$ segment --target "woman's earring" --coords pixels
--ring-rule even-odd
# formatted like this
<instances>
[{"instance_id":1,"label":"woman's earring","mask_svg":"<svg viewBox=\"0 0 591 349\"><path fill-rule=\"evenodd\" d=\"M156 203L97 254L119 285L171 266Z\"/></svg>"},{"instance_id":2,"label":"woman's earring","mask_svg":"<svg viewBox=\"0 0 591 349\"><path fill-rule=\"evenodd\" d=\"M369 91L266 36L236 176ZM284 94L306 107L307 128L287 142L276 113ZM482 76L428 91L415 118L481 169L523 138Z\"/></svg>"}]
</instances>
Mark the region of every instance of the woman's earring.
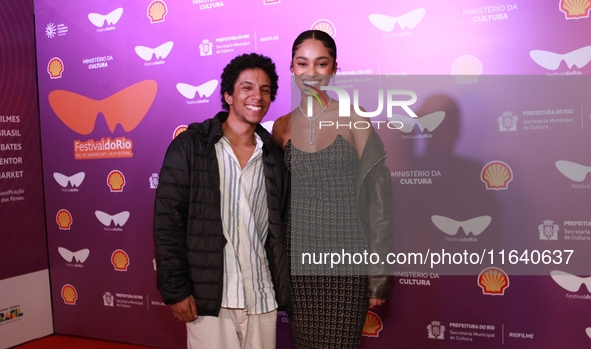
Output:
<instances>
[{"instance_id":1,"label":"woman's earring","mask_svg":"<svg viewBox=\"0 0 591 349\"><path fill-rule=\"evenodd\" d=\"M293 91L295 88L295 77L293 73L291 75L291 87Z\"/></svg>"},{"instance_id":2,"label":"woman's earring","mask_svg":"<svg viewBox=\"0 0 591 349\"><path fill-rule=\"evenodd\" d=\"M336 74L332 74L331 81L332 79L332 84L335 85L336 85L335 80L336 82Z\"/></svg>"}]
</instances>

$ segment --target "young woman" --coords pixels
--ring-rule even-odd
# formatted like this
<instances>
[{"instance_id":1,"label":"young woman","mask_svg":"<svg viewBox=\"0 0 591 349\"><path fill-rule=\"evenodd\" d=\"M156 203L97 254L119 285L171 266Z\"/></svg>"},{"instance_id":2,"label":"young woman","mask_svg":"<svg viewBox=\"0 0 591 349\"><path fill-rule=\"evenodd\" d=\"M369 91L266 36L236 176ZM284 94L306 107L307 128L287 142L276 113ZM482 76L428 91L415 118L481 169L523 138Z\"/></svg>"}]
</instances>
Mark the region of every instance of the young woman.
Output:
<instances>
[{"instance_id":1,"label":"young woman","mask_svg":"<svg viewBox=\"0 0 591 349\"><path fill-rule=\"evenodd\" d=\"M368 308L383 304L390 294L390 273L387 264L356 263L346 258L347 254L377 253L383 262L391 251L392 233L390 228L391 192L390 173L384 165L386 154L382 142L372 128L360 130L343 127L325 126L339 122L339 102L326 94L320 87L329 85L331 78L337 71L337 51L335 41L323 31L310 30L300 34L293 43L291 69L295 83L301 94L299 106L275 122L272 136L285 150L286 164L290 173L291 183L290 197L287 201L285 237L291 264L291 279L290 284L292 311L290 319L294 348L358 348ZM343 256L342 263L331 264L331 259L316 263L326 253L337 253ZM365 121L349 106L351 112L347 122Z\"/></svg>"}]
</instances>

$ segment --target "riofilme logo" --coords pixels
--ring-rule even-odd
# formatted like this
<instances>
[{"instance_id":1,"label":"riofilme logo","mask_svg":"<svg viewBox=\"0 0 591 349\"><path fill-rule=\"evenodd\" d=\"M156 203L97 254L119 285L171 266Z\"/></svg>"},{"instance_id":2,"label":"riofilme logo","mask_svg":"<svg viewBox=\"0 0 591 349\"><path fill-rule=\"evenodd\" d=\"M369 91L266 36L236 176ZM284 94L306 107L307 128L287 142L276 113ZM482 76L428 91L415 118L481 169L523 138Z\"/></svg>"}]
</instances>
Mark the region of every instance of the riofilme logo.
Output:
<instances>
[{"instance_id":1,"label":"riofilme logo","mask_svg":"<svg viewBox=\"0 0 591 349\"><path fill-rule=\"evenodd\" d=\"M336 28L332 22L330 20L326 19L320 19L315 22L314 22L310 28L312 30L320 30L325 32L334 38L336 35Z\"/></svg>"},{"instance_id":2,"label":"riofilme logo","mask_svg":"<svg viewBox=\"0 0 591 349\"><path fill-rule=\"evenodd\" d=\"M501 161L492 161L484 166L481 172L481 179L486 185L486 190L506 190L508 187L508 183L512 181L513 175L511 168L505 163Z\"/></svg>"},{"instance_id":3,"label":"riofilme logo","mask_svg":"<svg viewBox=\"0 0 591 349\"><path fill-rule=\"evenodd\" d=\"M73 220L72 216L69 211L65 209L60 209L56 215L56 222L58 225L60 230L70 230L70 228L73 222Z\"/></svg>"},{"instance_id":4,"label":"riofilme logo","mask_svg":"<svg viewBox=\"0 0 591 349\"><path fill-rule=\"evenodd\" d=\"M93 25L99 28L103 27L106 21L108 26L112 26L116 24L120 19L123 13L123 8L118 8L105 15L100 14L96 13L92 13L88 14L88 18Z\"/></svg>"},{"instance_id":5,"label":"riofilme logo","mask_svg":"<svg viewBox=\"0 0 591 349\"><path fill-rule=\"evenodd\" d=\"M578 182L583 182L587 176L588 173L591 173L591 166L587 166L583 165L573 162L562 160L558 160L555 164L557 168L563 175L572 180Z\"/></svg>"},{"instance_id":6,"label":"riofilme logo","mask_svg":"<svg viewBox=\"0 0 591 349\"><path fill-rule=\"evenodd\" d=\"M127 271L127 268L130 263L129 257L125 251L118 249L113 252L111 258L111 262L113 265L116 271Z\"/></svg>"},{"instance_id":7,"label":"riofilme logo","mask_svg":"<svg viewBox=\"0 0 591 349\"><path fill-rule=\"evenodd\" d=\"M57 79L62 77L62 74L64 70L64 65L63 61L59 58L58 57L54 57L48 62L47 71L50 76L51 79Z\"/></svg>"},{"instance_id":8,"label":"riofilme logo","mask_svg":"<svg viewBox=\"0 0 591 349\"><path fill-rule=\"evenodd\" d=\"M466 237L470 232L475 236L480 235L489 225L492 220L491 216L482 216L463 221L458 221L444 216L434 215L431 218L431 219L435 226L443 232L448 235L456 235L461 227Z\"/></svg>"},{"instance_id":9,"label":"riofilme logo","mask_svg":"<svg viewBox=\"0 0 591 349\"><path fill-rule=\"evenodd\" d=\"M553 270L550 275L555 282L559 285L566 290L570 292L578 292L581 288L582 284L585 284L587 291L587 293L591 293L591 277L581 277L567 273L563 271Z\"/></svg>"},{"instance_id":10,"label":"riofilme logo","mask_svg":"<svg viewBox=\"0 0 591 349\"><path fill-rule=\"evenodd\" d=\"M0 323L1 323L19 318L23 316L25 316L24 315L20 307L21 306L14 306L0 312Z\"/></svg>"},{"instance_id":11,"label":"riofilme logo","mask_svg":"<svg viewBox=\"0 0 591 349\"><path fill-rule=\"evenodd\" d=\"M130 132L138 126L149 110L156 96L157 90L157 83L153 80L145 80L127 87L102 100L95 100L66 90L55 90L50 92L48 98L51 107L59 119L70 129L81 135L88 135L94 130L97 117L99 113L103 114L110 132L115 132L116 126L120 124L125 132ZM92 139L86 141L74 140L74 156L76 160L132 157L133 141L124 137L113 138L107 137L96 141Z\"/></svg>"},{"instance_id":12,"label":"riofilme logo","mask_svg":"<svg viewBox=\"0 0 591 349\"><path fill-rule=\"evenodd\" d=\"M362 336L373 337L379 337L379 333L383 328L383 323L380 317L374 312L368 311L363 329Z\"/></svg>"},{"instance_id":13,"label":"riofilme logo","mask_svg":"<svg viewBox=\"0 0 591 349\"><path fill-rule=\"evenodd\" d=\"M504 295L505 290L509 285L509 279L507 275L504 271L499 268L494 267L490 267L483 270L479 275L477 281L478 285L482 288L483 294L490 295Z\"/></svg>"},{"instance_id":14,"label":"riofilme logo","mask_svg":"<svg viewBox=\"0 0 591 349\"><path fill-rule=\"evenodd\" d=\"M385 32L390 32L394 30L396 24L398 23L401 29L403 30L407 28L412 29L417 26L424 16L426 11L424 8L418 8L397 17L390 16L381 14L373 14L369 15L369 19L372 24L377 28Z\"/></svg>"},{"instance_id":15,"label":"riofilme logo","mask_svg":"<svg viewBox=\"0 0 591 349\"><path fill-rule=\"evenodd\" d=\"M181 133L187 130L188 126L186 125L180 125L176 127L173 133L173 139L175 138Z\"/></svg>"},{"instance_id":16,"label":"riofilme logo","mask_svg":"<svg viewBox=\"0 0 591 349\"><path fill-rule=\"evenodd\" d=\"M591 60L591 46L586 46L564 54L560 54L549 51L539 50L532 50L529 54L533 61L543 68L550 70L557 70L560 66L561 62L564 61L570 70L574 65L578 68L582 68L588 64Z\"/></svg>"},{"instance_id":17,"label":"riofilme logo","mask_svg":"<svg viewBox=\"0 0 591 349\"><path fill-rule=\"evenodd\" d=\"M170 53L174 45L173 41L168 41L155 48L151 48L143 46L136 46L135 49L136 54L142 59L146 61L152 60L153 55L158 59L165 59Z\"/></svg>"},{"instance_id":18,"label":"riofilme logo","mask_svg":"<svg viewBox=\"0 0 591 349\"><path fill-rule=\"evenodd\" d=\"M585 331L588 337L591 338L591 327L589 327L585 329Z\"/></svg>"},{"instance_id":19,"label":"riofilme logo","mask_svg":"<svg viewBox=\"0 0 591 349\"><path fill-rule=\"evenodd\" d=\"M476 57L472 55L462 55L454 60L451 67L451 73L456 79L456 84L464 84L477 83L479 74L480 76L483 71L483 67L481 61Z\"/></svg>"},{"instance_id":20,"label":"riofilme logo","mask_svg":"<svg viewBox=\"0 0 591 349\"><path fill-rule=\"evenodd\" d=\"M589 18L589 12L591 8L591 0L559 0L559 9L564 13L567 20L570 19Z\"/></svg>"},{"instance_id":21,"label":"riofilme logo","mask_svg":"<svg viewBox=\"0 0 591 349\"><path fill-rule=\"evenodd\" d=\"M68 262L72 262L74 259L76 263L84 263L88 257L90 253L90 249L83 249L76 252L72 252L67 249L62 247L58 247L58 251L62 258Z\"/></svg>"},{"instance_id":22,"label":"riofilme logo","mask_svg":"<svg viewBox=\"0 0 591 349\"><path fill-rule=\"evenodd\" d=\"M85 172L79 172L69 177L58 172L53 172L53 176L56 182L63 188L68 188L68 183L70 186L69 190L65 191L78 191L77 189L82 183L85 177Z\"/></svg>"},{"instance_id":23,"label":"riofilme logo","mask_svg":"<svg viewBox=\"0 0 591 349\"><path fill-rule=\"evenodd\" d=\"M107 179L107 184L109 187L111 192L122 192L124 186L126 182L123 173L118 170L113 170L108 174Z\"/></svg>"},{"instance_id":24,"label":"riofilme logo","mask_svg":"<svg viewBox=\"0 0 591 349\"><path fill-rule=\"evenodd\" d=\"M165 20L165 16L167 13L167 6L165 2L161 0L154 0L156 1L152 1L148 7L147 11L147 15L150 20L152 24L155 23L159 23L164 21Z\"/></svg>"},{"instance_id":25,"label":"riofilme logo","mask_svg":"<svg viewBox=\"0 0 591 349\"><path fill-rule=\"evenodd\" d=\"M76 289L71 285L67 284L62 287L61 292L61 296L66 304L69 305L75 305L75 303L78 297Z\"/></svg>"}]
</instances>

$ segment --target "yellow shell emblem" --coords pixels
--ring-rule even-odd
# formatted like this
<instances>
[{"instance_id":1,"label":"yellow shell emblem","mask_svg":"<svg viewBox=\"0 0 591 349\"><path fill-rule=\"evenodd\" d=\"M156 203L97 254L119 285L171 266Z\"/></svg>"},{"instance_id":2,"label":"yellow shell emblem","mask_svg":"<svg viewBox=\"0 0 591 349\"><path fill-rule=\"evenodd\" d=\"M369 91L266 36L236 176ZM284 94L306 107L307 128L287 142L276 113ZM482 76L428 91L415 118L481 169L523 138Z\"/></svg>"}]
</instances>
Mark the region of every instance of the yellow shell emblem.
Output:
<instances>
[{"instance_id":1,"label":"yellow shell emblem","mask_svg":"<svg viewBox=\"0 0 591 349\"><path fill-rule=\"evenodd\" d=\"M107 177L107 183L110 188L111 192L121 192L123 189L124 184L125 186L125 178L124 176L121 172L117 170L112 170Z\"/></svg>"},{"instance_id":2,"label":"yellow shell emblem","mask_svg":"<svg viewBox=\"0 0 591 349\"><path fill-rule=\"evenodd\" d=\"M70 305L74 305L76 301L77 297L77 293L75 289L72 285L68 284L67 284L62 287L61 291L61 295L65 303L66 304Z\"/></svg>"},{"instance_id":3,"label":"yellow shell emblem","mask_svg":"<svg viewBox=\"0 0 591 349\"><path fill-rule=\"evenodd\" d=\"M505 163L501 161L494 161L490 162L484 166L481 172L481 179L486 185L486 189L493 189L497 190L502 189L507 189L509 182L513 180L513 175L510 167Z\"/></svg>"},{"instance_id":4,"label":"yellow shell emblem","mask_svg":"<svg viewBox=\"0 0 591 349\"><path fill-rule=\"evenodd\" d=\"M130 262L129 259L128 255L122 250L117 250L112 253L111 261L114 266L115 270L120 271L127 271L127 268Z\"/></svg>"},{"instance_id":5,"label":"yellow shell emblem","mask_svg":"<svg viewBox=\"0 0 591 349\"><path fill-rule=\"evenodd\" d=\"M509 285L509 279L507 275L504 271L500 269L495 267L491 267L486 269L482 271L478 277L478 285L483 289L483 294L496 295L503 295L505 290Z\"/></svg>"},{"instance_id":6,"label":"yellow shell emblem","mask_svg":"<svg viewBox=\"0 0 591 349\"><path fill-rule=\"evenodd\" d=\"M175 138L181 133L187 130L187 126L185 125L179 125L175 130L173 134L173 139Z\"/></svg>"},{"instance_id":7,"label":"yellow shell emblem","mask_svg":"<svg viewBox=\"0 0 591 349\"><path fill-rule=\"evenodd\" d=\"M591 8L591 0L560 0L560 8L562 12L564 12L567 19L576 19L580 18L589 17L589 11Z\"/></svg>"},{"instance_id":8,"label":"yellow shell emblem","mask_svg":"<svg viewBox=\"0 0 591 349\"><path fill-rule=\"evenodd\" d=\"M312 25L310 29L323 31L330 35L333 39L336 35L336 28L332 22L326 19L322 19L317 21Z\"/></svg>"},{"instance_id":9,"label":"yellow shell emblem","mask_svg":"<svg viewBox=\"0 0 591 349\"><path fill-rule=\"evenodd\" d=\"M51 79L54 79L61 78L64 67L63 62L58 58L54 58L49 61L47 69Z\"/></svg>"},{"instance_id":10,"label":"yellow shell emblem","mask_svg":"<svg viewBox=\"0 0 591 349\"><path fill-rule=\"evenodd\" d=\"M150 19L152 23L155 23L164 21L164 18L167 12L167 7L166 5L163 1L157 0L151 3L148 8L148 14L147 14Z\"/></svg>"},{"instance_id":11,"label":"yellow shell emblem","mask_svg":"<svg viewBox=\"0 0 591 349\"><path fill-rule=\"evenodd\" d=\"M369 337L379 337L379 332L383 329L383 325L382 321L378 315L370 311L368 311L363 329L362 335Z\"/></svg>"},{"instance_id":12,"label":"yellow shell emblem","mask_svg":"<svg viewBox=\"0 0 591 349\"><path fill-rule=\"evenodd\" d=\"M71 224L72 226L73 221L72 217L69 211L64 209L61 209L56 215L56 222L61 230L70 230Z\"/></svg>"}]
</instances>

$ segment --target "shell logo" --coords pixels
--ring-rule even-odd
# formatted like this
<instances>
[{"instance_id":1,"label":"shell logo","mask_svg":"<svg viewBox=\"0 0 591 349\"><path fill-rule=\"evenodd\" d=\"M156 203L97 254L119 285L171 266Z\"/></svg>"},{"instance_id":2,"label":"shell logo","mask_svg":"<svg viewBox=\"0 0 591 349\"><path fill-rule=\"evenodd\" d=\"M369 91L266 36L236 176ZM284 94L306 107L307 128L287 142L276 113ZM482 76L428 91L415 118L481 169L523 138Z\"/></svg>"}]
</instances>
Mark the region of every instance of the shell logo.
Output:
<instances>
[{"instance_id":1,"label":"shell logo","mask_svg":"<svg viewBox=\"0 0 591 349\"><path fill-rule=\"evenodd\" d=\"M512 181L513 175L511 168L505 163L501 161L492 161L484 166L481 172L481 179L486 185L486 190L499 190L508 188L508 183Z\"/></svg>"},{"instance_id":2,"label":"shell logo","mask_svg":"<svg viewBox=\"0 0 591 349\"><path fill-rule=\"evenodd\" d=\"M363 329L362 336L373 337L378 337L380 332L383 328L383 323L380 317L374 312L368 311Z\"/></svg>"},{"instance_id":3,"label":"shell logo","mask_svg":"<svg viewBox=\"0 0 591 349\"><path fill-rule=\"evenodd\" d=\"M477 83L479 74L480 76L483 71L483 67L481 61L476 57L472 55L462 55L454 60L451 67L451 73L456 79L456 84L464 84Z\"/></svg>"},{"instance_id":4,"label":"shell logo","mask_svg":"<svg viewBox=\"0 0 591 349\"><path fill-rule=\"evenodd\" d=\"M53 57L49 62L47 67L47 71L50 76L51 79L57 79L62 77L62 74L64 70L64 65L60 58L56 57Z\"/></svg>"},{"instance_id":5,"label":"shell logo","mask_svg":"<svg viewBox=\"0 0 591 349\"><path fill-rule=\"evenodd\" d=\"M77 292L75 288L71 285L67 284L62 287L61 292L61 296L66 304L71 305L75 305L75 303L78 297L77 296Z\"/></svg>"},{"instance_id":6,"label":"shell logo","mask_svg":"<svg viewBox=\"0 0 591 349\"><path fill-rule=\"evenodd\" d=\"M56 222L58 225L60 230L70 230L70 228L73 222L73 219L71 214L68 210L64 209L60 209L56 215Z\"/></svg>"},{"instance_id":7,"label":"shell logo","mask_svg":"<svg viewBox=\"0 0 591 349\"><path fill-rule=\"evenodd\" d=\"M130 263L129 257L125 251L118 249L113 252L111 258L111 263L113 264L116 271L127 271L127 268Z\"/></svg>"},{"instance_id":8,"label":"shell logo","mask_svg":"<svg viewBox=\"0 0 591 349\"><path fill-rule=\"evenodd\" d=\"M147 11L147 15L151 22L152 23L157 23L162 22L165 20L165 16L167 13L167 6L165 2L160 0L154 0L156 1L152 1L148 7Z\"/></svg>"},{"instance_id":9,"label":"shell logo","mask_svg":"<svg viewBox=\"0 0 591 349\"><path fill-rule=\"evenodd\" d=\"M591 8L591 0L560 0L559 4L559 8L565 15L566 19L570 19L589 18L589 12Z\"/></svg>"},{"instance_id":10,"label":"shell logo","mask_svg":"<svg viewBox=\"0 0 591 349\"><path fill-rule=\"evenodd\" d=\"M181 133L187 130L188 126L184 125L178 125L180 126L176 127L173 133L173 139L175 138Z\"/></svg>"},{"instance_id":11,"label":"shell logo","mask_svg":"<svg viewBox=\"0 0 591 349\"><path fill-rule=\"evenodd\" d=\"M509 287L509 279L507 275L504 271L499 268L494 267L490 267L485 269L479 274L478 279L478 285L483 289L483 294L494 295L504 295L505 288Z\"/></svg>"},{"instance_id":12,"label":"shell logo","mask_svg":"<svg viewBox=\"0 0 591 349\"><path fill-rule=\"evenodd\" d=\"M310 29L313 30L318 30L323 31L330 35L333 39L336 35L336 29L335 25L329 20L327 19L320 19L315 22L312 25Z\"/></svg>"},{"instance_id":13,"label":"shell logo","mask_svg":"<svg viewBox=\"0 0 591 349\"><path fill-rule=\"evenodd\" d=\"M109 187L111 192L122 192L125 184L125 177L122 172L121 172L117 170L113 170L108 174L107 179L107 184Z\"/></svg>"}]
</instances>

